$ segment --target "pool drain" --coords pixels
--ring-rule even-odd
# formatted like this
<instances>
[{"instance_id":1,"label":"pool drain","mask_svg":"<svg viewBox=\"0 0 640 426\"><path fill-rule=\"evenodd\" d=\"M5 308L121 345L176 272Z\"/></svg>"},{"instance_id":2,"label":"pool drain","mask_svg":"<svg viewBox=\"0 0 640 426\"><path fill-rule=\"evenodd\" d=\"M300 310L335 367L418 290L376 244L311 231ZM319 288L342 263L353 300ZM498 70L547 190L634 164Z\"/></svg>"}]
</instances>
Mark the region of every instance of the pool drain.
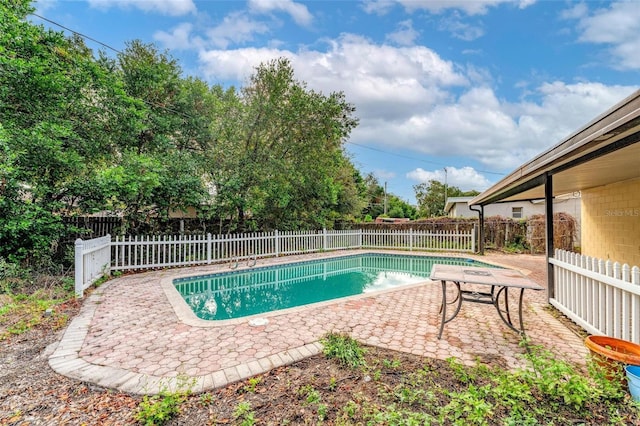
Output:
<instances>
[{"instance_id":1,"label":"pool drain","mask_svg":"<svg viewBox=\"0 0 640 426\"><path fill-rule=\"evenodd\" d=\"M264 318L257 318L250 320L249 323L250 326L263 326L268 324L268 319Z\"/></svg>"}]
</instances>

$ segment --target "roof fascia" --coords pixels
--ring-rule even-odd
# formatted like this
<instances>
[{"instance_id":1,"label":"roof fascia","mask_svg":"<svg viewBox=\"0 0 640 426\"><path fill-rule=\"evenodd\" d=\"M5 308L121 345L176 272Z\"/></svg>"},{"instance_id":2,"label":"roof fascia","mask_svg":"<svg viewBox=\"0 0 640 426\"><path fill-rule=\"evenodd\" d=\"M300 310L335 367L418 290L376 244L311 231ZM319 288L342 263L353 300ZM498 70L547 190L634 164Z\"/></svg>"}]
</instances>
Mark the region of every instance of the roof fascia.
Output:
<instances>
[{"instance_id":1,"label":"roof fascia","mask_svg":"<svg viewBox=\"0 0 640 426\"><path fill-rule=\"evenodd\" d=\"M615 130L620 128L640 117L640 105L632 106L640 100L640 89L598 117L563 141L529 161L485 191L469 201L468 205L486 205L514 195L537 186L544 184L545 174L553 172L557 173L561 166L565 165L564 169L572 167L585 156L582 152L586 149L588 144L602 145L595 152L599 152L610 145L616 146L619 141L615 139L622 131L615 133ZM621 117L615 118L616 113L626 108L631 108L629 112L623 113ZM621 140L626 140L632 134Z\"/></svg>"}]
</instances>

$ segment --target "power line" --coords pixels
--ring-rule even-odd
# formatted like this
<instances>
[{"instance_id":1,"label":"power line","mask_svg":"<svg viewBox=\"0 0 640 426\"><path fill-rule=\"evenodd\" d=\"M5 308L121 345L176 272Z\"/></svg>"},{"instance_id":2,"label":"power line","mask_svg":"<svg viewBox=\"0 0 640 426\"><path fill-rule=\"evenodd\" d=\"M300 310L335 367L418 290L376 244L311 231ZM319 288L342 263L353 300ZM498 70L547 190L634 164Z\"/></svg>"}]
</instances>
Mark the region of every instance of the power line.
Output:
<instances>
[{"instance_id":1,"label":"power line","mask_svg":"<svg viewBox=\"0 0 640 426\"><path fill-rule=\"evenodd\" d=\"M59 23L35 13L31 13L31 15L50 23L83 38L94 42L121 55L123 52L111 46L96 39L91 37L69 28ZM146 99L142 99L142 101L149 105L163 110L183 117L188 119L195 120L195 118L185 113L171 108L163 105L158 104L152 101Z\"/></svg>"},{"instance_id":2,"label":"power line","mask_svg":"<svg viewBox=\"0 0 640 426\"><path fill-rule=\"evenodd\" d=\"M347 143L358 146L362 148L368 149L374 151L398 157L426 163L435 165L443 167L447 167L446 164L428 160L417 158L380 149L364 145L349 141L345 141ZM481 173L497 175L504 176L506 173L501 173L488 171L484 170L475 170Z\"/></svg>"},{"instance_id":3,"label":"power line","mask_svg":"<svg viewBox=\"0 0 640 426\"><path fill-rule=\"evenodd\" d=\"M117 53L122 54L121 51L109 45L91 37L69 28L59 23L35 13L31 13L33 16L50 23L74 34L96 43ZM443 167L447 166L442 163L416 158L364 145L349 141L347 143L367 149L402 158L418 161ZM148 104L182 116L185 118L195 119L189 115L179 111L174 110L168 107L156 104L143 98L144 102ZM481 173L504 176L506 173L501 173L482 170L476 170Z\"/></svg>"},{"instance_id":4,"label":"power line","mask_svg":"<svg viewBox=\"0 0 640 426\"><path fill-rule=\"evenodd\" d=\"M67 27L61 24L44 17L35 13L30 14L40 19L50 23L74 34L94 42L117 53L123 53L115 48L91 37L78 32Z\"/></svg>"}]
</instances>

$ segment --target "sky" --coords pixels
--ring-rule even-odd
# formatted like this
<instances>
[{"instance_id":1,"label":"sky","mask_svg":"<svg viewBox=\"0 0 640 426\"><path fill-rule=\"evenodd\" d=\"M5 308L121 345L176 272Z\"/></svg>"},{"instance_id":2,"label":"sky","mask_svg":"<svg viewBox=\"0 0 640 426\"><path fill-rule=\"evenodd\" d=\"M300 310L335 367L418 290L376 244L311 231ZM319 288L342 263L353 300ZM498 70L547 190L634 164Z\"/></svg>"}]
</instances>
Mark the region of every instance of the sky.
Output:
<instances>
[{"instance_id":1,"label":"sky","mask_svg":"<svg viewBox=\"0 0 640 426\"><path fill-rule=\"evenodd\" d=\"M283 56L291 60L297 80L322 93L343 92L347 101L354 105L359 123L344 148L363 175L373 173L388 192L415 204L415 185L434 179L465 191L486 189L519 166L558 143L640 88L640 6L637 1L471 0L390 0L334 1L256 0L242 1L150 0L44 0L33 3L38 15L103 44L86 39L88 47L116 55L101 44L122 52L131 40L152 43L178 60L185 76L197 76L212 85L243 87L258 65ZM31 21L63 32L60 27L32 15Z\"/></svg>"}]
</instances>

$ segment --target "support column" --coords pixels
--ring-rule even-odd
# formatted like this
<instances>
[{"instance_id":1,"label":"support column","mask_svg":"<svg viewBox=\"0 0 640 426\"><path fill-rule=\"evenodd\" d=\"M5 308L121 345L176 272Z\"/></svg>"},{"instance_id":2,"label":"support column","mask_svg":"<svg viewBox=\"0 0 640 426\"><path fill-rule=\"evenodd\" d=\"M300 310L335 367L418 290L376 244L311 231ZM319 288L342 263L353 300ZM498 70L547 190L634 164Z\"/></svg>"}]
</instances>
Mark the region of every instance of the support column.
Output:
<instances>
[{"instance_id":1,"label":"support column","mask_svg":"<svg viewBox=\"0 0 640 426\"><path fill-rule=\"evenodd\" d=\"M549 300L555 298L555 285L553 265L548 261L553 257L554 247L553 240L554 242L553 217L553 179L551 174L546 174L545 179L545 215L546 237L546 251L547 273L547 282L548 298Z\"/></svg>"},{"instance_id":2,"label":"support column","mask_svg":"<svg viewBox=\"0 0 640 426\"><path fill-rule=\"evenodd\" d=\"M478 213L479 219L479 226L478 249L480 255L484 255L485 242L484 214L484 206L480 205L478 210L474 209L475 206L469 206L469 209Z\"/></svg>"}]
</instances>

